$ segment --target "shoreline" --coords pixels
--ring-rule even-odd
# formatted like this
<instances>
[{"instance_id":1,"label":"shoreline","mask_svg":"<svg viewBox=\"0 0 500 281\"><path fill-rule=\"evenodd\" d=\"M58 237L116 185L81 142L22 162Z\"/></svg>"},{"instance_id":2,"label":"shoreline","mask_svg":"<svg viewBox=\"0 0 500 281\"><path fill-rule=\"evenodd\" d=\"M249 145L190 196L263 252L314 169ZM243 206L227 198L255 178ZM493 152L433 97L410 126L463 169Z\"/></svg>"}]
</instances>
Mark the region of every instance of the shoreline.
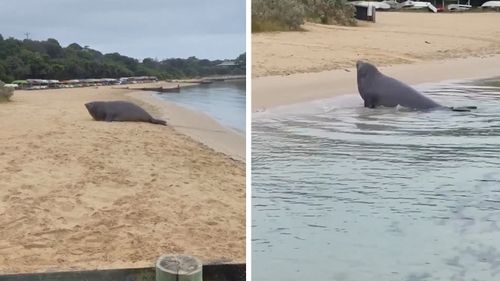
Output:
<instances>
[{"instance_id":1,"label":"shoreline","mask_svg":"<svg viewBox=\"0 0 500 281\"><path fill-rule=\"evenodd\" d=\"M222 124L213 117L205 113L191 109L173 102L161 99L153 92L133 91L126 94L126 96L145 104L158 114L160 118L166 119L167 125L182 134L188 136L216 151L224 154L235 160L245 162L245 134ZM193 86L188 84L186 87Z\"/></svg>"},{"instance_id":2,"label":"shoreline","mask_svg":"<svg viewBox=\"0 0 500 281\"><path fill-rule=\"evenodd\" d=\"M312 100L333 97L340 94L357 94L355 63L359 60L371 62L384 73L409 84L456 79L487 77L500 75L500 34L498 30L485 27L500 25L499 13L427 13L379 12L376 23L359 21L357 26L324 25L307 22L303 25L305 31L297 32L275 32L252 34L252 112L265 110L266 108Z\"/></svg>"},{"instance_id":3,"label":"shoreline","mask_svg":"<svg viewBox=\"0 0 500 281\"><path fill-rule=\"evenodd\" d=\"M261 112L271 108L336 97L341 95L358 94L356 78L356 68L352 67L347 69L337 69L328 71L308 73L299 73L286 76L271 76L252 78L252 112ZM500 55L496 54L485 57L474 57L428 61L410 64L401 64L390 66L382 66L378 69L383 73L409 84L417 84L447 80L470 79L479 79L500 76Z\"/></svg>"},{"instance_id":4,"label":"shoreline","mask_svg":"<svg viewBox=\"0 0 500 281\"><path fill-rule=\"evenodd\" d=\"M203 112L199 111L165 100L156 97L156 92L140 90L140 88L151 86L162 86L167 88L171 88L179 85L181 89L191 87L199 86L199 83L195 83L190 80L181 80L177 81L167 82L163 81L155 83L131 84L125 87L109 86L101 86L123 91L125 97L131 99L132 101L141 103L161 119L166 119L167 125L172 127L176 131L191 138L196 141L216 151L224 154L234 160L242 161L244 164L246 155L245 150L245 132L240 132L222 124L213 117Z\"/></svg>"}]
</instances>

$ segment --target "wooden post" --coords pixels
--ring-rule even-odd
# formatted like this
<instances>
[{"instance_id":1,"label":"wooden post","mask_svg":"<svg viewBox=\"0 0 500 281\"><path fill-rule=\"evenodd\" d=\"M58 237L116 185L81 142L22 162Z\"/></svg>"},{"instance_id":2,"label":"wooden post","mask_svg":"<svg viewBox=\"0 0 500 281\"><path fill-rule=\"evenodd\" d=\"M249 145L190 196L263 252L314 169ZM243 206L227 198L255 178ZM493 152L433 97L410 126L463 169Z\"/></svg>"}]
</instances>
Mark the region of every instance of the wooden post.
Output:
<instances>
[{"instance_id":1,"label":"wooden post","mask_svg":"<svg viewBox=\"0 0 500 281\"><path fill-rule=\"evenodd\" d=\"M202 281L202 263L197 258L189 256L177 255L164 255L159 258L156 263L156 281Z\"/></svg>"}]
</instances>

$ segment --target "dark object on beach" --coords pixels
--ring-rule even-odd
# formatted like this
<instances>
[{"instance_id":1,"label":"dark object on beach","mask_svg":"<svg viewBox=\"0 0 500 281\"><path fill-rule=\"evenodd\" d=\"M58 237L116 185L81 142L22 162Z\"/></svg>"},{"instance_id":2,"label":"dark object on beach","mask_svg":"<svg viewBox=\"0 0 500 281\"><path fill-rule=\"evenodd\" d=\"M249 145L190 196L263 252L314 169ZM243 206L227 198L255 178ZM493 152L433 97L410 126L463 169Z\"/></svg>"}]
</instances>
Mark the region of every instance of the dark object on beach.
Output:
<instances>
[{"instance_id":1,"label":"dark object on beach","mask_svg":"<svg viewBox=\"0 0 500 281\"><path fill-rule=\"evenodd\" d=\"M152 88L140 88L140 90L145 91L151 91L164 93L167 92L172 92L179 93L181 88L180 88L179 84L177 87L169 88L158 87Z\"/></svg>"},{"instance_id":2,"label":"dark object on beach","mask_svg":"<svg viewBox=\"0 0 500 281\"><path fill-rule=\"evenodd\" d=\"M376 22L376 9L374 6L370 5L366 6L362 5L354 5L355 9L355 18L359 20L369 21Z\"/></svg>"},{"instance_id":3,"label":"dark object on beach","mask_svg":"<svg viewBox=\"0 0 500 281\"><path fill-rule=\"evenodd\" d=\"M161 88L161 91L159 92L174 92L179 93L181 88L179 87L181 86L176 86L178 87L168 88Z\"/></svg>"},{"instance_id":4,"label":"dark object on beach","mask_svg":"<svg viewBox=\"0 0 500 281\"><path fill-rule=\"evenodd\" d=\"M445 107L439 104L402 82L379 72L375 66L369 63L358 61L356 65L357 67L357 78L358 90L364 102L364 106L370 108L374 108L378 106L395 107L398 105L414 109L423 109L421 110L446 108L455 111L469 111L476 108L475 106L455 107Z\"/></svg>"},{"instance_id":5,"label":"dark object on beach","mask_svg":"<svg viewBox=\"0 0 500 281\"><path fill-rule=\"evenodd\" d=\"M109 122L116 121L126 121L143 122L147 122L155 124L166 125L165 121L153 118L152 116L143 109L135 104L125 101L110 101L108 102L97 101L84 104L91 116L97 121L105 121Z\"/></svg>"}]
</instances>

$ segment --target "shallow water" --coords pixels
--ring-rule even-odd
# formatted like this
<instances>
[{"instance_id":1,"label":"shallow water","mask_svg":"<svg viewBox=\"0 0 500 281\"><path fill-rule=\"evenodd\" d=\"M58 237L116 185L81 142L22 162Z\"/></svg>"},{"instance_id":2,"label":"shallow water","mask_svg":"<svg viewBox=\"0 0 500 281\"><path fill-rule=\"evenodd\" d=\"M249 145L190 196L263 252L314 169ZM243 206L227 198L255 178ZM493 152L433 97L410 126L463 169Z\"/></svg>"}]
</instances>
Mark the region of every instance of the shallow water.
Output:
<instances>
[{"instance_id":1,"label":"shallow water","mask_svg":"<svg viewBox=\"0 0 500 281\"><path fill-rule=\"evenodd\" d=\"M354 280L414 281L421 280L500 280L500 78L480 81L451 82L416 86L439 103L451 106L477 105L478 109L471 112L456 112L445 110L425 112L411 111L399 108L365 109L358 95L343 97L287 107L255 115L253 120L252 169L252 274L254 280Z\"/></svg>"},{"instance_id":2,"label":"shallow water","mask_svg":"<svg viewBox=\"0 0 500 281\"><path fill-rule=\"evenodd\" d=\"M186 87L182 88L180 93L171 93L157 94L160 98L194 110L204 112L216 120L223 125L244 134L246 128L245 124L246 112L245 102L246 98L245 94L246 88L244 80L235 81L213 82L215 83Z\"/></svg>"}]
</instances>

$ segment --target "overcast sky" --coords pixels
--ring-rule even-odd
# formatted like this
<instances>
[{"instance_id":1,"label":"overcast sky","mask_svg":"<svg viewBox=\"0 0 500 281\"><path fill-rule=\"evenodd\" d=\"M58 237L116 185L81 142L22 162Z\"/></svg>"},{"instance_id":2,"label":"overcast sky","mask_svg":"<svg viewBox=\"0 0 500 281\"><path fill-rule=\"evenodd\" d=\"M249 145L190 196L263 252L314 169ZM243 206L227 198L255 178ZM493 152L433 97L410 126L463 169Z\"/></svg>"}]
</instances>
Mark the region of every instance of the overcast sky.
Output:
<instances>
[{"instance_id":1,"label":"overcast sky","mask_svg":"<svg viewBox=\"0 0 500 281\"><path fill-rule=\"evenodd\" d=\"M4 38L11 37L22 39L26 38L25 33L30 32L29 37L34 40L56 39L64 47L74 42L105 53L116 52L139 59L149 57L161 59L177 57L184 58L195 56L199 58L215 59L234 58L245 51L245 0L81 0L0 0L0 33Z\"/></svg>"}]
</instances>

